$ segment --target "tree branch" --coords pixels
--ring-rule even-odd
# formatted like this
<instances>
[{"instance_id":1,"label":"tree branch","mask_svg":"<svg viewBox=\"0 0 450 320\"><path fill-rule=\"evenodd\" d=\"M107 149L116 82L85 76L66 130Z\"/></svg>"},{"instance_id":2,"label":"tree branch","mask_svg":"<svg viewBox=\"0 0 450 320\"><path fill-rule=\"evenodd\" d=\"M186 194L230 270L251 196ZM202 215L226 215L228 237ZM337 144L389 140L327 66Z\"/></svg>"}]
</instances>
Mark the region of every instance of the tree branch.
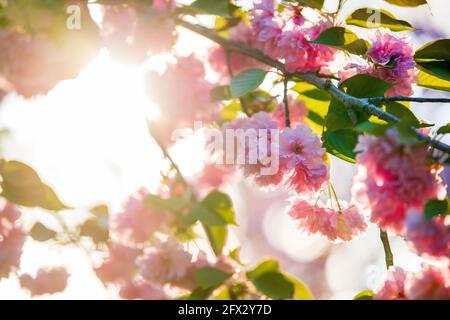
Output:
<instances>
[{"instance_id":1,"label":"tree branch","mask_svg":"<svg viewBox=\"0 0 450 320\"><path fill-rule=\"evenodd\" d=\"M323 79L316 74L310 73L289 73L282 62L270 58L258 50L240 43L226 39L222 37L214 31L200 25L187 22L177 17L175 20L177 24L185 28L203 36L220 45L226 49L251 57L267 65L277 69L287 76L294 77L309 83L326 92L333 98L344 105L351 108L361 110L366 112L390 123L396 123L401 122L399 118L383 110L366 99L357 98L347 94L331 83L330 79ZM437 149L450 154L450 146L437 140L432 139L418 130L414 128L415 132L419 139L427 143Z\"/></svg>"},{"instance_id":2,"label":"tree branch","mask_svg":"<svg viewBox=\"0 0 450 320\"><path fill-rule=\"evenodd\" d=\"M450 103L450 98L429 98L417 97L395 96L391 96L389 97L375 97L367 98L368 102L372 103L375 102L382 102L401 101L415 102L422 103Z\"/></svg>"}]
</instances>

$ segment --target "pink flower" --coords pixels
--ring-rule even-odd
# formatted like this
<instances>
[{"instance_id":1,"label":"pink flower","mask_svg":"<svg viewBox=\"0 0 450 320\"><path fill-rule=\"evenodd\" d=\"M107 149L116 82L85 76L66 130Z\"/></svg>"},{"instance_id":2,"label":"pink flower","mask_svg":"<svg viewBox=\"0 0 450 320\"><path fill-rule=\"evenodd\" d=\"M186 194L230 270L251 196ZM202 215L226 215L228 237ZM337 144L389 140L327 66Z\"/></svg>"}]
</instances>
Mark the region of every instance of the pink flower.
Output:
<instances>
[{"instance_id":1,"label":"pink flower","mask_svg":"<svg viewBox=\"0 0 450 320\"><path fill-rule=\"evenodd\" d=\"M218 46L211 49L208 60L212 68L220 77L220 78L228 82L230 78L229 69L227 63L225 48ZM249 68L267 68L264 64L250 57L234 52L229 52L229 61L232 74L235 75ZM249 46L256 46L255 35L252 30L246 22L242 21L236 27L229 29L229 36L230 40Z\"/></svg>"},{"instance_id":2,"label":"pink flower","mask_svg":"<svg viewBox=\"0 0 450 320\"><path fill-rule=\"evenodd\" d=\"M159 0L154 2L149 12L142 14L132 7L128 7L117 5L108 5L104 6L103 24L102 34L108 48L112 55L121 60L140 63L144 61L149 53L155 54L164 53L170 50L177 36L174 21L164 18L164 14L171 12L174 8L174 1Z\"/></svg>"},{"instance_id":3,"label":"pink flower","mask_svg":"<svg viewBox=\"0 0 450 320\"><path fill-rule=\"evenodd\" d=\"M0 199L0 279L8 277L11 272L16 270L19 266L22 250L26 237L26 233L21 227L16 224L21 215L20 211L18 211L16 207L6 200Z\"/></svg>"},{"instance_id":4,"label":"pink flower","mask_svg":"<svg viewBox=\"0 0 450 320\"><path fill-rule=\"evenodd\" d=\"M80 37L74 34L70 34L66 35L63 43L52 42L46 34L38 33L33 35L26 33L4 29L0 29L0 77L5 79L8 87L16 91L17 93L26 97L31 97L35 95L48 93L60 81L73 78L77 76L79 72L95 54L97 49L97 44L92 37ZM74 55L73 47L77 47L77 54ZM85 30L89 29L87 25Z\"/></svg>"},{"instance_id":5,"label":"pink flower","mask_svg":"<svg viewBox=\"0 0 450 320\"><path fill-rule=\"evenodd\" d=\"M410 209L407 216L405 224L406 224L406 239L410 244L420 255L424 255L427 257L442 258L446 258L450 259L450 222L449 217L445 217L441 216L428 220L424 217L423 213L416 209Z\"/></svg>"},{"instance_id":6,"label":"pink flower","mask_svg":"<svg viewBox=\"0 0 450 320\"><path fill-rule=\"evenodd\" d=\"M26 289L30 292L32 296L35 296L47 294L53 294L64 291L67 285L67 282L69 275L64 267L57 267L53 268L44 269L42 268L38 270L34 278L28 274L20 275L20 284L22 288Z\"/></svg>"},{"instance_id":7,"label":"pink flower","mask_svg":"<svg viewBox=\"0 0 450 320\"><path fill-rule=\"evenodd\" d=\"M414 51L412 47L405 38L398 38L394 36L387 31L380 31L378 30L372 40L372 47L367 51L367 55L372 59L367 65L359 65L352 63L345 67L343 72L340 72L341 82L357 74L367 74L382 79L395 85L386 92L385 96L394 96L398 95L409 96L413 95L412 85L417 82L417 71L415 70Z\"/></svg>"},{"instance_id":8,"label":"pink flower","mask_svg":"<svg viewBox=\"0 0 450 320\"><path fill-rule=\"evenodd\" d=\"M299 199L294 201L289 210L289 215L298 222L298 227L310 234L318 234L328 238L331 241L349 241L364 232L367 227L363 217L359 212L356 206L347 203L343 201L339 202L341 209L333 208L330 202L327 206L320 202L312 205L311 200Z\"/></svg>"},{"instance_id":9,"label":"pink flower","mask_svg":"<svg viewBox=\"0 0 450 320\"><path fill-rule=\"evenodd\" d=\"M450 300L450 270L448 267L440 268L428 266L418 274L410 274L407 281L406 290L406 294L410 300Z\"/></svg>"},{"instance_id":10,"label":"pink flower","mask_svg":"<svg viewBox=\"0 0 450 320\"><path fill-rule=\"evenodd\" d=\"M279 144L273 139L277 138L271 135L278 133L277 124L267 112L258 112L250 118L238 119L225 124L222 129L225 137L225 163L229 164L231 158L234 164L238 164L243 171L244 175L253 177L256 183L262 186L268 187L277 185L282 181L284 173L280 168L274 168L275 172L271 172L272 161L278 161ZM233 141L229 140L228 134L231 134ZM264 173L265 168L270 172Z\"/></svg>"},{"instance_id":11,"label":"pink flower","mask_svg":"<svg viewBox=\"0 0 450 320\"><path fill-rule=\"evenodd\" d=\"M145 206L144 199L148 192L147 190L141 189L135 194L129 197L129 198L124 205L123 211L115 215L112 219L111 225L113 234L122 242L130 244L143 244L160 228L167 224L170 218L170 214L167 212L162 210L150 209Z\"/></svg>"},{"instance_id":12,"label":"pink flower","mask_svg":"<svg viewBox=\"0 0 450 320\"><path fill-rule=\"evenodd\" d=\"M190 185L194 190L197 195L201 198L208 193L214 189L219 189L228 182L235 171L231 168L227 166L223 165L213 164L206 164L202 170L198 174L194 175L190 181Z\"/></svg>"},{"instance_id":13,"label":"pink flower","mask_svg":"<svg viewBox=\"0 0 450 320\"><path fill-rule=\"evenodd\" d=\"M405 300L450 300L450 270L448 266L436 267L427 265L419 272L406 272L399 267L391 268L388 273L384 281L374 292L374 299L381 300L396 300L400 299Z\"/></svg>"},{"instance_id":14,"label":"pink flower","mask_svg":"<svg viewBox=\"0 0 450 320\"><path fill-rule=\"evenodd\" d=\"M158 243L151 247L146 248L143 255L139 257L137 263L142 277L154 284L159 284L163 285L167 283L177 282L182 280L186 276L191 265L192 256L176 241L172 239L168 239L167 241Z\"/></svg>"},{"instance_id":15,"label":"pink flower","mask_svg":"<svg viewBox=\"0 0 450 320\"><path fill-rule=\"evenodd\" d=\"M285 60L286 69L290 72L318 72L323 67L327 66L334 58L336 50L327 46L312 44L308 42L316 38L311 36L320 34L319 30L322 31L329 27L328 24L324 24L320 22L309 29L301 30L284 31L280 37L277 44L280 53L280 57Z\"/></svg>"},{"instance_id":16,"label":"pink flower","mask_svg":"<svg viewBox=\"0 0 450 320\"><path fill-rule=\"evenodd\" d=\"M431 158L426 146L422 144L403 145L400 141L395 129L389 129L384 137L361 136L355 151L359 152L357 160L360 165L358 174L355 178L353 189L353 198L360 206L371 211L371 220L379 225L383 230L387 229L397 234L403 234L406 211L411 207L422 208L427 200L437 197L445 191L438 178L440 168L431 165Z\"/></svg>"},{"instance_id":17,"label":"pink flower","mask_svg":"<svg viewBox=\"0 0 450 320\"><path fill-rule=\"evenodd\" d=\"M407 274L402 268L398 267L394 267L389 269L387 273L383 283L378 288L374 290L373 298L376 300L402 300L407 299L405 291L405 283Z\"/></svg>"},{"instance_id":18,"label":"pink flower","mask_svg":"<svg viewBox=\"0 0 450 320\"><path fill-rule=\"evenodd\" d=\"M162 76L155 73L149 73L147 77L149 96L159 107L164 121L170 125L187 125L192 126L193 120L200 120L209 119L213 113L214 109L210 96L210 92L213 86L205 78L205 70L204 63L193 55L186 57L179 57L177 64L169 64L166 71ZM174 90L174 84L176 84L176 90ZM173 132L168 132L169 136Z\"/></svg>"},{"instance_id":19,"label":"pink flower","mask_svg":"<svg viewBox=\"0 0 450 320\"><path fill-rule=\"evenodd\" d=\"M300 124L304 124L304 117L308 114L308 110L305 106L304 100L295 99L290 96L288 98L288 102L290 117L291 127L295 127ZM278 124L279 128L285 128L285 108L284 103L279 103L277 109L272 113L273 118Z\"/></svg>"},{"instance_id":20,"label":"pink flower","mask_svg":"<svg viewBox=\"0 0 450 320\"><path fill-rule=\"evenodd\" d=\"M136 267L135 261L139 254L140 250L122 245L123 244L114 243L109 245L108 252L108 256L99 267L95 268L95 271L100 280L105 283L116 282L123 280L127 280L132 278L135 271Z\"/></svg>"},{"instance_id":21,"label":"pink flower","mask_svg":"<svg viewBox=\"0 0 450 320\"><path fill-rule=\"evenodd\" d=\"M255 4L251 17L252 26L255 33L256 39L255 47L261 50L266 54L273 58L277 58L278 54L277 41L282 32L285 22L280 15L275 15L274 2L273 0L264 0L259 4Z\"/></svg>"},{"instance_id":22,"label":"pink flower","mask_svg":"<svg viewBox=\"0 0 450 320\"><path fill-rule=\"evenodd\" d=\"M304 125L298 125L295 129L285 128L282 132L280 138L280 155L282 167L290 172L287 182L288 187L299 193L306 191L317 191L328 178L328 169L325 160L325 150L322 146L320 139L317 135L312 134L311 129Z\"/></svg>"},{"instance_id":23,"label":"pink flower","mask_svg":"<svg viewBox=\"0 0 450 320\"><path fill-rule=\"evenodd\" d=\"M163 289L147 282L141 279L129 281L121 285L119 293L120 297L127 300L132 300L136 299L143 300L163 300L167 299L167 295Z\"/></svg>"}]
</instances>

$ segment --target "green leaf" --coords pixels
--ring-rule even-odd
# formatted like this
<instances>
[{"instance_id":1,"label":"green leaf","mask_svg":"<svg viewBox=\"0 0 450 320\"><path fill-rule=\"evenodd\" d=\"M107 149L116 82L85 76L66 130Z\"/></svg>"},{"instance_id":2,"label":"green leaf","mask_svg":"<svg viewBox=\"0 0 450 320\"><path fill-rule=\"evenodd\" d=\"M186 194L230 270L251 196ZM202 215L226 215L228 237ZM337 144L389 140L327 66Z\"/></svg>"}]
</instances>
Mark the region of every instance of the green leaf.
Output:
<instances>
[{"instance_id":1,"label":"green leaf","mask_svg":"<svg viewBox=\"0 0 450 320\"><path fill-rule=\"evenodd\" d=\"M324 0L295 0L289 2L293 2L310 7L316 9L322 9L322 8L324 4Z\"/></svg>"},{"instance_id":2,"label":"green leaf","mask_svg":"<svg viewBox=\"0 0 450 320\"><path fill-rule=\"evenodd\" d=\"M314 298L308 287L299 280L294 277L289 275L285 275L287 279L293 283L294 285L294 296L293 298L297 300L313 300Z\"/></svg>"},{"instance_id":3,"label":"green leaf","mask_svg":"<svg viewBox=\"0 0 450 320\"><path fill-rule=\"evenodd\" d=\"M376 123L369 121L368 121L361 123L355 127L356 131L363 133L377 136L381 136L385 134L386 130L392 125L388 124L384 124Z\"/></svg>"},{"instance_id":4,"label":"green leaf","mask_svg":"<svg viewBox=\"0 0 450 320\"><path fill-rule=\"evenodd\" d=\"M212 226L219 226L223 225L232 224L236 225L232 203L232 202L228 195L218 191L213 191L200 203L195 203L192 205L191 212L192 216L207 225Z\"/></svg>"},{"instance_id":5,"label":"green leaf","mask_svg":"<svg viewBox=\"0 0 450 320\"><path fill-rule=\"evenodd\" d=\"M351 163L355 163L356 152L354 152L358 139L357 133L352 130L348 129L339 130L330 132L328 131L323 135L324 145L327 150L327 152L341 159Z\"/></svg>"},{"instance_id":6,"label":"green leaf","mask_svg":"<svg viewBox=\"0 0 450 320\"><path fill-rule=\"evenodd\" d=\"M52 211L57 211L70 208L61 202L53 190L47 185L43 183L37 173L32 168L25 164L17 161L4 161L0 167L0 174L2 177L1 188L2 186L2 191L1 195L10 201L19 205L30 207L38 207Z\"/></svg>"},{"instance_id":7,"label":"green leaf","mask_svg":"<svg viewBox=\"0 0 450 320\"><path fill-rule=\"evenodd\" d=\"M256 69L252 68L254 69L249 69L244 71L240 73L232 79L230 87L231 91L232 97L239 97L243 96L251 91L252 91L259 87L263 82L268 72L260 69Z\"/></svg>"},{"instance_id":8,"label":"green leaf","mask_svg":"<svg viewBox=\"0 0 450 320\"><path fill-rule=\"evenodd\" d=\"M91 238L96 244L101 243L106 243L109 239L109 228L106 226L102 224L96 219L88 219L88 220L84 222L80 229L80 236L85 236Z\"/></svg>"},{"instance_id":9,"label":"green leaf","mask_svg":"<svg viewBox=\"0 0 450 320\"><path fill-rule=\"evenodd\" d=\"M196 220L200 220L203 223L209 226L222 226L227 225L227 222L219 215L214 211L207 208L200 203L194 203L191 208L191 214Z\"/></svg>"},{"instance_id":10,"label":"green leaf","mask_svg":"<svg viewBox=\"0 0 450 320\"><path fill-rule=\"evenodd\" d=\"M274 299L291 299L293 298L301 300L308 300L313 299L313 297L309 290L301 281L290 275L283 274L280 270L279 263L274 259L267 259L258 264L254 269L247 272L246 275L248 279L252 282L259 291Z\"/></svg>"},{"instance_id":11,"label":"green leaf","mask_svg":"<svg viewBox=\"0 0 450 320\"><path fill-rule=\"evenodd\" d=\"M220 285L227 279L232 275L226 273L221 270L211 267L205 267L197 270L194 275L194 278L196 282L200 287L205 289L208 288L216 287Z\"/></svg>"},{"instance_id":12,"label":"green leaf","mask_svg":"<svg viewBox=\"0 0 450 320\"><path fill-rule=\"evenodd\" d=\"M263 274L259 277L255 279L251 280L257 289L264 294L273 299L290 299L293 297L295 290L293 283L286 278L282 273L278 272L268 272Z\"/></svg>"},{"instance_id":13,"label":"green leaf","mask_svg":"<svg viewBox=\"0 0 450 320\"><path fill-rule=\"evenodd\" d=\"M431 219L436 216L441 215L449 215L450 213L450 200L447 198L446 200L442 200L434 199L428 201L425 205L424 210L424 214L427 219Z\"/></svg>"},{"instance_id":14,"label":"green leaf","mask_svg":"<svg viewBox=\"0 0 450 320\"><path fill-rule=\"evenodd\" d=\"M191 194L188 190L179 196L175 196L171 198L165 199L157 195L152 194L148 195L144 198L144 203L148 208L161 209L166 209L175 211L180 210L187 206L191 199Z\"/></svg>"},{"instance_id":15,"label":"green leaf","mask_svg":"<svg viewBox=\"0 0 450 320\"><path fill-rule=\"evenodd\" d=\"M247 278L251 279L255 279L259 277L265 273L273 271L279 271L279 264L277 260L273 259L267 259L259 264L259 265L252 270L247 272Z\"/></svg>"},{"instance_id":16,"label":"green leaf","mask_svg":"<svg viewBox=\"0 0 450 320\"><path fill-rule=\"evenodd\" d=\"M440 39L431 42L425 45L416 51L414 58L419 67L429 73L439 78L449 81L450 79L450 39Z\"/></svg>"},{"instance_id":17,"label":"green leaf","mask_svg":"<svg viewBox=\"0 0 450 320\"><path fill-rule=\"evenodd\" d=\"M229 253L229 257L238 262L240 261L240 253L241 249L242 248L238 247L234 249Z\"/></svg>"},{"instance_id":18,"label":"green leaf","mask_svg":"<svg viewBox=\"0 0 450 320\"><path fill-rule=\"evenodd\" d=\"M366 98L376 96L383 96L388 89L392 87L392 84L371 76L363 74L359 74L342 82L339 87L344 92L358 98ZM355 125L350 117L348 108L344 105L335 99L332 99L328 109L328 112L325 121L327 131L335 131L345 129L352 129ZM363 111L353 109L352 112L356 119L356 124L357 124L367 121L371 115Z\"/></svg>"},{"instance_id":19,"label":"green leaf","mask_svg":"<svg viewBox=\"0 0 450 320\"><path fill-rule=\"evenodd\" d=\"M225 17L231 17L233 12L237 7L231 4L229 0L196 0L189 6L196 11L201 14L208 14L220 16Z\"/></svg>"},{"instance_id":20,"label":"green leaf","mask_svg":"<svg viewBox=\"0 0 450 320\"><path fill-rule=\"evenodd\" d=\"M205 224L202 224L204 228L211 246L216 256L220 256L227 241L228 231L227 226L209 226Z\"/></svg>"},{"instance_id":21,"label":"green leaf","mask_svg":"<svg viewBox=\"0 0 450 320\"><path fill-rule=\"evenodd\" d=\"M450 123L447 124L439 128L437 131L438 134L446 134L450 133Z\"/></svg>"},{"instance_id":22,"label":"green leaf","mask_svg":"<svg viewBox=\"0 0 450 320\"><path fill-rule=\"evenodd\" d=\"M431 89L445 91L450 92L450 81L442 79L431 74L423 70L420 70L418 77L418 81L417 85L420 86Z\"/></svg>"},{"instance_id":23,"label":"green leaf","mask_svg":"<svg viewBox=\"0 0 450 320\"><path fill-rule=\"evenodd\" d=\"M339 88L350 95L359 98L365 98L377 96L384 96L385 92L389 89L395 85L393 84L374 77L364 74L359 74L346 80L340 84Z\"/></svg>"},{"instance_id":24,"label":"green leaf","mask_svg":"<svg viewBox=\"0 0 450 320\"><path fill-rule=\"evenodd\" d=\"M386 103L382 104L383 109L387 112L397 117L402 121L405 123L409 123L412 126L416 127L420 127L421 123L410 109L402 103L390 101Z\"/></svg>"},{"instance_id":25,"label":"green leaf","mask_svg":"<svg viewBox=\"0 0 450 320\"><path fill-rule=\"evenodd\" d=\"M223 218L224 221L228 224L232 224L236 225L235 216L232 201L230 197L226 194L216 190L211 192L210 192L202 202L203 206L213 211L218 215Z\"/></svg>"},{"instance_id":26,"label":"green leaf","mask_svg":"<svg viewBox=\"0 0 450 320\"><path fill-rule=\"evenodd\" d=\"M230 88L229 86L219 86L212 89L210 94L213 102L225 100L232 100Z\"/></svg>"},{"instance_id":27,"label":"green leaf","mask_svg":"<svg viewBox=\"0 0 450 320\"><path fill-rule=\"evenodd\" d=\"M215 288L198 288L194 290L189 294L185 295L181 297L180 296L180 300L206 300L213 292Z\"/></svg>"},{"instance_id":28,"label":"green leaf","mask_svg":"<svg viewBox=\"0 0 450 320\"><path fill-rule=\"evenodd\" d=\"M239 114L243 113L242 107L239 101L240 100L235 99L229 103L222 109L221 114L221 118L225 121L231 121L237 118L238 118Z\"/></svg>"},{"instance_id":29,"label":"green leaf","mask_svg":"<svg viewBox=\"0 0 450 320\"><path fill-rule=\"evenodd\" d=\"M414 7L422 5L427 4L427 1L425 0L384 0L387 2L398 6L407 7Z\"/></svg>"},{"instance_id":30,"label":"green leaf","mask_svg":"<svg viewBox=\"0 0 450 320\"><path fill-rule=\"evenodd\" d=\"M354 300L373 300L373 292L370 290L366 290L357 294L353 299Z\"/></svg>"},{"instance_id":31,"label":"green leaf","mask_svg":"<svg viewBox=\"0 0 450 320\"><path fill-rule=\"evenodd\" d=\"M42 242L47 241L54 238L56 236L56 232L47 228L46 226L39 222L38 222L34 224L32 228L29 232L29 234L34 240Z\"/></svg>"},{"instance_id":32,"label":"green leaf","mask_svg":"<svg viewBox=\"0 0 450 320\"><path fill-rule=\"evenodd\" d=\"M403 144L416 144L420 142L419 138L417 136L416 132L408 121L402 121L394 125L395 128L398 134L400 142Z\"/></svg>"},{"instance_id":33,"label":"green leaf","mask_svg":"<svg viewBox=\"0 0 450 320\"><path fill-rule=\"evenodd\" d=\"M325 124L325 118L328 112L330 101L330 96L326 93L309 84L304 82L300 82L290 89L299 93L298 101L299 100L303 101L306 107L309 111L305 119L308 125L314 132L318 134L322 134L323 128Z\"/></svg>"},{"instance_id":34,"label":"green leaf","mask_svg":"<svg viewBox=\"0 0 450 320\"><path fill-rule=\"evenodd\" d=\"M385 10L380 10L372 8L362 8L355 11L346 19L346 23L348 24L366 28L376 28L383 27L388 28L393 31L415 30L407 21L401 20L396 19L391 13Z\"/></svg>"},{"instance_id":35,"label":"green leaf","mask_svg":"<svg viewBox=\"0 0 450 320\"><path fill-rule=\"evenodd\" d=\"M369 47L368 42L362 39L359 39L357 35L351 31L342 27L332 27L322 32L316 40L309 42L315 44L319 44L329 46L338 49L346 51L353 54L360 55L364 55L367 51Z\"/></svg>"}]
</instances>

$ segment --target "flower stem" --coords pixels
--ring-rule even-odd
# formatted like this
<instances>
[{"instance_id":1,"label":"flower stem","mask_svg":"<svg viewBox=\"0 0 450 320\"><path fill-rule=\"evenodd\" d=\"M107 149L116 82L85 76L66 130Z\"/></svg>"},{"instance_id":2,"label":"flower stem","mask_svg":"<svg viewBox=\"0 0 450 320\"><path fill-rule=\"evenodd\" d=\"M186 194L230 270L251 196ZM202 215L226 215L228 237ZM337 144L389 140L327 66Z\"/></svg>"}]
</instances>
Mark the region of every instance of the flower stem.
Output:
<instances>
[{"instance_id":1,"label":"flower stem","mask_svg":"<svg viewBox=\"0 0 450 320\"><path fill-rule=\"evenodd\" d=\"M332 183L330 181L329 186L330 186L336 201L338 208L340 213L342 213L342 209L340 205L338 197L334 187Z\"/></svg>"},{"instance_id":2,"label":"flower stem","mask_svg":"<svg viewBox=\"0 0 450 320\"><path fill-rule=\"evenodd\" d=\"M385 258L386 268L389 269L389 267L393 266L394 264L394 260L389 241L388 236L386 232L380 229L380 238L382 242L385 254Z\"/></svg>"},{"instance_id":3,"label":"flower stem","mask_svg":"<svg viewBox=\"0 0 450 320\"><path fill-rule=\"evenodd\" d=\"M284 94L283 98L285 113L285 124L288 129L291 125L290 114L288 99L288 87L287 89L288 84L288 80L289 80L287 76L285 76L283 81L284 89Z\"/></svg>"}]
</instances>

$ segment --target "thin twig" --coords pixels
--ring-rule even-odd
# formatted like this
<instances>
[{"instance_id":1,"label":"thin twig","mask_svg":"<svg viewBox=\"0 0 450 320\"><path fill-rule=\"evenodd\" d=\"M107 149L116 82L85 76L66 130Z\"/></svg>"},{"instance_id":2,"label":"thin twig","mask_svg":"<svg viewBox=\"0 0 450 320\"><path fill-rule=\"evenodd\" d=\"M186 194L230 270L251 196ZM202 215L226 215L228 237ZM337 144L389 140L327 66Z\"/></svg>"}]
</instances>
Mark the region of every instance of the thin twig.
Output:
<instances>
[{"instance_id":1,"label":"thin twig","mask_svg":"<svg viewBox=\"0 0 450 320\"><path fill-rule=\"evenodd\" d=\"M384 231L380 230L380 238L382 242L385 254L385 258L386 268L389 269L390 267L394 265L394 260L389 241L387 233Z\"/></svg>"},{"instance_id":2,"label":"thin twig","mask_svg":"<svg viewBox=\"0 0 450 320\"><path fill-rule=\"evenodd\" d=\"M285 76L283 81L284 87L284 94L283 98L285 114L285 126L289 129L291 125L290 114L288 99L288 78L289 77Z\"/></svg>"},{"instance_id":3,"label":"thin twig","mask_svg":"<svg viewBox=\"0 0 450 320\"><path fill-rule=\"evenodd\" d=\"M431 98L417 97L395 96L391 96L389 97L372 97L367 99L369 103L380 102L405 101L409 102L428 103L450 103L450 98Z\"/></svg>"},{"instance_id":4,"label":"thin twig","mask_svg":"<svg viewBox=\"0 0 450 320\"><path fill-rule=\"evenodd\" d=\"M154 140L158 145L163 154L163 155L171 164L171 165L177 173L178 176L182 183L183 183L185 187L189 187L188 183L181 171L176 163L170 155L168 151L164 145L160 140L157 134L152 131L151 126L152 125L148 125L149 130L150 134Z\"/></svg>"},{"instance_id":5,"label":"thin twig","mask_svg":"<svg viewBox=\"0 0 450 320\"><path fill-rule=\"evenodd\" d=\"M192 24L177 17L176 23L181 26L203 36L224 47L225 49L237 52L253 58L267 65L277 69L285 75L292 77L296 77L315 86L320 89L329 93L332 98L346 106L366 112L390 123L397 123L401 121L398 117L387 112L372 103L366 99L357 98L344 92L331 83L330 79L323 79L313 73L289 73L285 68L284 64L267 56L260 51L256 49L231 40L225 39L215 32L207 28L197 24ZM433 139L414 128L416 134L419 139L427 143L437 149L450 154L450 146L439 141Z\"/></svg>"}]
</instances>

